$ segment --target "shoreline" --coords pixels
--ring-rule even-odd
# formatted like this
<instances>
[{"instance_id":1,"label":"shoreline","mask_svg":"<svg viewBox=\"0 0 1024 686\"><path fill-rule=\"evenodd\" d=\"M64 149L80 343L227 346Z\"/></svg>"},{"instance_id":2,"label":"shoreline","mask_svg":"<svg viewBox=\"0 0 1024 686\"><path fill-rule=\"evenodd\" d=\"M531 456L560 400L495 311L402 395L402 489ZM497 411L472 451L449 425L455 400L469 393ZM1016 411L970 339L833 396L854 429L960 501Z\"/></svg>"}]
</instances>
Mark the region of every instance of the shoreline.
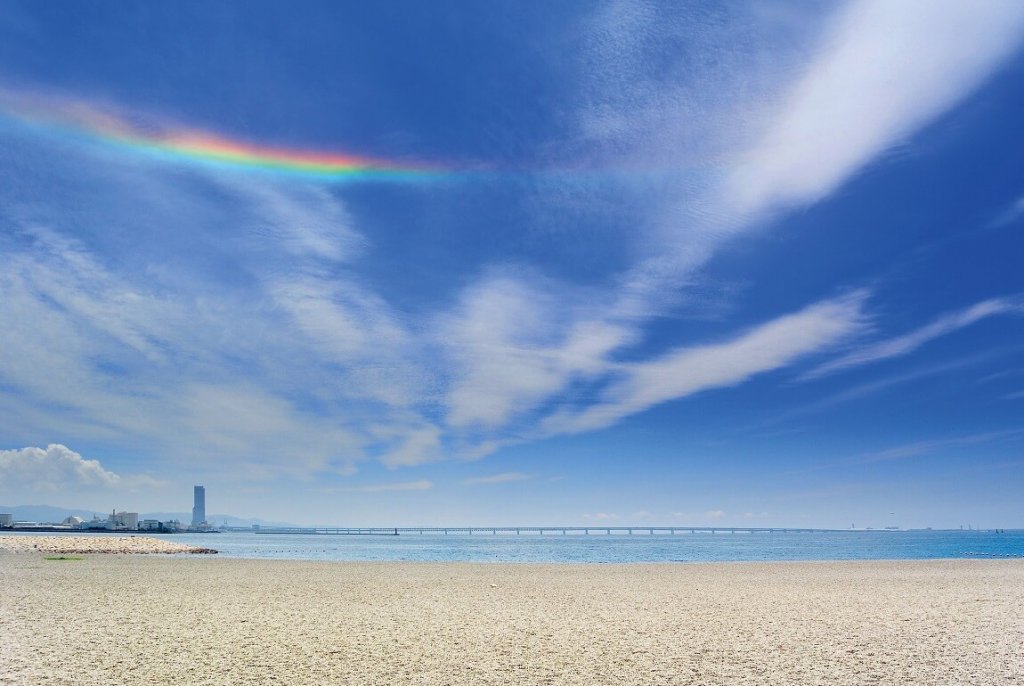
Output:
<instances>
[{"instance_id":1,"label":"shoreline","mask_svg":"<svg viewBox=\"0 0 1024 686\"><path fill-rule=\"evenodd\" d=\"M12 666L0 684L195 683L380 684L709 684L944 683L998 685L1024 683L1024 624L1019 619L1024 600L1024 560L971 560L631 563L347 562L186 557L93 555L74 562L45 561L35 554L0 554L0 580L7 589L0 602L8 638L0 647L0 661Z\"/></svg>"},{"instance_id":2,"label":"shoreline","mask_svg":"<svg viewBox=\"0 0 1024 686\"><path fill-rule=\"evenodd\" d=\"M128 551L48 550L7 550L0 547L0 559L48 554L70 554L100 557L122 557L151 556L181 560L217 560L227 562L282 564L357 566L423 566L427 567L462 566L472 567L551 568L581 569L596 568L641 568L662 567L669 569L680 567L695 567L810 566L833 565L837 566L876 565L906 565L952 563L978 563L982 564L1017 563L1024 566L1024 557L947 557L925 558L832 558L789 560L740 560L616 561L518 561L496 560L437 560L323 559L301 558L237 557L212 549L171 551L152 553Z\"/></svg>"}]
</instances>

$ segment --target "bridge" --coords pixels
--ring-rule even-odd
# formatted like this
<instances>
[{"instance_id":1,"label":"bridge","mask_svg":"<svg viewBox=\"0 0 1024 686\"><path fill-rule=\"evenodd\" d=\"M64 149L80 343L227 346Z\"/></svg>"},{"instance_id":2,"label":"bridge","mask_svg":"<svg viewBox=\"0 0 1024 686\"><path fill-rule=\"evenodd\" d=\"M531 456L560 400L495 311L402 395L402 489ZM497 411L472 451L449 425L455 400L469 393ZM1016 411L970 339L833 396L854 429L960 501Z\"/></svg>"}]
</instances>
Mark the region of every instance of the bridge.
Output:
<instances>
[{"instance_id":1,"label":"bridge","mask_svg":"<svg viewBox=\"0 0 1024 686\"><path fill-rule=\"evenodd\" d=\"M363 528L341 527L262 527L252 530L255 534L274 535L301 534L308 535L367 535L380 536L415 535L626 535L718 534L723 533L737 534L771 533L822 533L848 530L781 527L735 527L729 526L707 527L677 526L670 527L648 526L520 526L516 527L377 527Z\"/></svg>"}]
</instances>

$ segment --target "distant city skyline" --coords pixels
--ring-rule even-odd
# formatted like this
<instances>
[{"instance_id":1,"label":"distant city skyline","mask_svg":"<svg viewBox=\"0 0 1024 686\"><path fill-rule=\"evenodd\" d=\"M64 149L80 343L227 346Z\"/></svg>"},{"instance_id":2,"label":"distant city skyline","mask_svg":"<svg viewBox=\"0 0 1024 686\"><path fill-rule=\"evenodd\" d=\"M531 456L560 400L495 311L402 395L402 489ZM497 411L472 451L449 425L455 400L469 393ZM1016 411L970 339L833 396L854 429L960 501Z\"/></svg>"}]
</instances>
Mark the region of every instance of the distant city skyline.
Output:
<instances>
[{"instance_id":1,"label":"distant city skyline","mask_svg":"<svg viewBox=\"0 0 1024 686\"><path fill-rule=\"evenodd\" d=\"M186 513L189 488L202 483L217 511L298 524L354 525L652 524L847 527L1024 527L1024 135L1024 2L687 2L370 4L223 2L214 13L201 4L14 2L0 4L0 503Z\"/></svg>"}]
</instances>

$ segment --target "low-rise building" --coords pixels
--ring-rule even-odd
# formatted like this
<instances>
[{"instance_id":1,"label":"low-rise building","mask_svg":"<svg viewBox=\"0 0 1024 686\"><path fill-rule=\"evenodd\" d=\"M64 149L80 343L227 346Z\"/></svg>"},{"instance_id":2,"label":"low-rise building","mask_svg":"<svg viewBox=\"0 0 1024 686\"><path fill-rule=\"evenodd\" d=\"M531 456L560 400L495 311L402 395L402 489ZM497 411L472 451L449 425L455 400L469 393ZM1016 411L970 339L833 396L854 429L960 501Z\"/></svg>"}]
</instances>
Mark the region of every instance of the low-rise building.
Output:
<instances>
[{"instance_id":1,"label":"low-rise building","mask_svg":"<svg viewBox=\"0 0 1024 686\"><path fill-rule=\"evenodd\" d=\"M94 515L92 519L81 522L77 527L78 529L87 530L103 530L108 528L108 520L101 520L98 516Z\"/></svg>"},{"instance_id":2,"label":"low-rise building","mask_svg":"<svg viewBox=\"0 0 1024 686\"><path fill-rule=\"evenodd\" d=\"M138 513L132 512L114 512L108 521L110 529L119 530L138 530L139 517Z\"/></svg>"}]
</instances>

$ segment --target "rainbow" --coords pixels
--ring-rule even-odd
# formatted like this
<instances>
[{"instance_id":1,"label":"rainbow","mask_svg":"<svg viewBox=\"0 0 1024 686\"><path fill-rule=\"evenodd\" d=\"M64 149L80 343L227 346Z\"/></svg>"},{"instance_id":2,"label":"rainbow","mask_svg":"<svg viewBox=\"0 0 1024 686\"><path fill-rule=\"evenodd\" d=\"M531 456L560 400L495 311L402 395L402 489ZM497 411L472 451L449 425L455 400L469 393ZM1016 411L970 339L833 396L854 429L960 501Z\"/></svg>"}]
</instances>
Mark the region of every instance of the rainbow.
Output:
<instances>
[{"instance_id":1,"label":"rainbow","mask_svg":"<svg viewBox=\"0 0 1024 686\"><path fill-rule=\"evenodd\" d=\"M451 173L443 168L333 152L323 152L269 145L259 145L208 132L172 124L135 123L139 117L130 117L75 100L16 96L0 91L0 116L28 126L168 162L311 179L336 183L376 181L381 182L413 182L434 180Z\"/></svg>"}]
</instances>

